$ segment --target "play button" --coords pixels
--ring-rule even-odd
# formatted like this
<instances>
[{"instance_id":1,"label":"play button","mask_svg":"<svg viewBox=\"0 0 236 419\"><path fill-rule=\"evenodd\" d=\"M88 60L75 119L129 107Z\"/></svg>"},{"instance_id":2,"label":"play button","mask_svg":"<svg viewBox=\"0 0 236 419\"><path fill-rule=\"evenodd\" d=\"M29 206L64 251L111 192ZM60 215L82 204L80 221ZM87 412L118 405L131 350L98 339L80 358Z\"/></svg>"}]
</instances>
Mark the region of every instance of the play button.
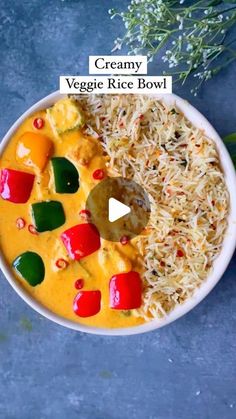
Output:
<instances>
[{"instance_id":1,"label":"play button","mask_svg":"<svg viewBox=\"0 0 236 419\"><path fill-rule=\"evenodd\" d=\"M110 198L108 202L108 218L110 222L112 222L116 221L122 217L130 213L131 211L130 207L122 203L116 199L114 198Z\"/></svg>"},{"instance_id":2,"label":"play button","mask_svg":"<svg viewBox=\"0 0 236 419\"><path fill-rule=\"evenodd\" d=\"M98 183L91 191L88 196L86 203L86 209L90 211L91 215L91 222L95 224L99 231L102 238L110 241L117 242L121 240L124 235L131 239L143 232L149 220L150 212L150 205L147 194L141 186L132 180L121 177L113 177L111 178L107 178Z\"/></svg>"}]
</instances>

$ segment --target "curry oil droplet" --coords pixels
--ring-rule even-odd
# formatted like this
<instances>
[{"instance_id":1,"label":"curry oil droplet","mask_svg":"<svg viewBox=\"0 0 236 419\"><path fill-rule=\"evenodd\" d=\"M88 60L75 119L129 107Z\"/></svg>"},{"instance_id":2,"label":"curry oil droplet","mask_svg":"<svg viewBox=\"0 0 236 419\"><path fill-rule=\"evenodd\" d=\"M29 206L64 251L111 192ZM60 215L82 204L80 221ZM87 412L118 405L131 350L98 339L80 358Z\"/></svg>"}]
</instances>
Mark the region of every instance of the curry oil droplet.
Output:
<instances>
[{"instance_id":1,"label":"curry oil droplet","mask_svg":"<svg viewBox=\"0 0 236 419\"><path fill-rule=\"evenodd\" d=\"M78 290L83 288L84 284L84 280L82 279L77 279L74 284L75 288L78 289Z\"/></svg>"},{"instance_id":2,"label":"curry oil droplet","mask_svg":"<svg viewBox=\"0 0 236 419\"><path fill-rule=\"evenodd\" d=\"M37 117L39 118L35 118L33 122L34 129L35 128L39 130L43 128L45 124L45 122L43 118Z\"/></svg>"},{"instance_id":3,"label":"curry oil droplet","mask_svg":"<svg viewBox=\"0 0 236 419\"><path fill-rule=\"evenodd\" d=\"M19 230L23 229L26 225L26 223L24 219L20 217L18 218L17 218L16 222L16 226Z\"/></svg>"},{"instance_id":4,"label":"curry oil droplet","mask_svg":"<svg viewBox=\"0 0 236 419\"><path fill-rule=\"evenodd\" d=\"M93 174L93 178L96 180L102 180L104 178L105 174L104 170L102 169L98 169L94 171Z\"/></svg>"}]
</instances>

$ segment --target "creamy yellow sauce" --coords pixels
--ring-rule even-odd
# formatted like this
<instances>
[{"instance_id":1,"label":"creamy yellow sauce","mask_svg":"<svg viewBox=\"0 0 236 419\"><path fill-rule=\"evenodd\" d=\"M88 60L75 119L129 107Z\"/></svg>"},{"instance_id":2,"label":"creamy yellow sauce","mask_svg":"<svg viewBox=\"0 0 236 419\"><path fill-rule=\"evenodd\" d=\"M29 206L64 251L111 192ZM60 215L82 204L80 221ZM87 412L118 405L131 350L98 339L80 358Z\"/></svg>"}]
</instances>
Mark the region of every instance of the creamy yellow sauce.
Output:
<instances>
[{"instance_id":1,"label":"creamy yellow sauce","mask_svg":"<svg viewBox=\"0 0 236 419\"><path fill-rule=\"evenodd\" d=\"M79 215L80 210L84 209L87 196L89 192L97 183L92 176L93 171L99 168L105 169L106 159L103 155L98 140L83 137L82 133L78 131L69 132L56 138L46 117L46 112L42 111L26 119L14 135L0 158L0 167L20 170L37 174L30 198L26 204L15 204L0 198L0 244L1 250L8 264L11 265L14 259L25 251L32 251L38 253L43 259L45 267L45 278L43 282L35 287L30 286L23 278L15 277L33 298L56 314L70 320L88 325L108 328L133 326L143 323L142 319L135 317L132 313L128 316L120 310L112 310L109 306L109 279L115 274L132 270L140 272L139 258L136 250L131 243L123 246L119 243L113 243L101 239L101 248L96 252L78 261L69 260L64 246L60 238L62 232L73 226L84 222ZM80 178L80 187L77 193L71 194L59 194L55 192L54 183L51 164L49 160L43 172L39 173L35 169L27 168L15 158L18 140L25 131L29 131L46 135L53 141L54 147L53 157L68 157L77 168ZM66 219L65 224L55 230L34 235L29 232L27 226L32 223L31 210L31 203L42 201L47 199L60 201L64 208ZM78 278L84 278L84 290L100 290L102 295L102 303L100 312L94 316L85 318L78 317L73 311L73 300L78 292L73 285ZM68 259L69 264L67 268L59 271L55 265L55 261L60 258ZM33 121L37 117L42 117L45 121L45 126L39 131L33 127ZM26 227L20 230L16 226L16 221L21 216L27 223ZM84 159L89 158L89 164L85 166L79 163Z\"/></svg>"}]
</instances>

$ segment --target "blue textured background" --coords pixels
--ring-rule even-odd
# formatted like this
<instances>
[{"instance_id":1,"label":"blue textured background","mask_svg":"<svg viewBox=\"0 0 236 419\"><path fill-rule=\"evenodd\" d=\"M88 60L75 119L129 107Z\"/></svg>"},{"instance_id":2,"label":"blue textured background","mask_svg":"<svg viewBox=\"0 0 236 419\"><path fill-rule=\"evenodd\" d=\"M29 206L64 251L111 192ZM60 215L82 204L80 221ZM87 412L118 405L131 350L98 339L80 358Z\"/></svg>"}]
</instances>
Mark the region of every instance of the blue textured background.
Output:
<instances>
[{"instance_id":1,"label":"blue textured background","mask_svg":"<svg viewBox=\"0 0 236 419\"><path fill-rule=\"evenodd\" d=\"M236 417L236 349L235 326L236 289L235 276L236 262L234 258L228 270L211 295L188 315L162 330L139 336L119 338L98 337L69 331L42 318L25 305L11 288L1 274L0 283L0 419L200 419L232 419ZM122 29L119 21L110 21L106 9L119 5L125 5L127 1L82 0L78 1L40 0L0 0L0 137L4 134L17 117L36 101L58 88L58 76L62 74L88 74L88 54L109 54L112 47L112 41ZM209 118L221 135L236 130L235 77L236 64L209 83L197 98L191 97L186 87L174 90L189 100ZM158 62L149 66L150 74L157 74L160 70Z\"/></svg>"}]
</instances>

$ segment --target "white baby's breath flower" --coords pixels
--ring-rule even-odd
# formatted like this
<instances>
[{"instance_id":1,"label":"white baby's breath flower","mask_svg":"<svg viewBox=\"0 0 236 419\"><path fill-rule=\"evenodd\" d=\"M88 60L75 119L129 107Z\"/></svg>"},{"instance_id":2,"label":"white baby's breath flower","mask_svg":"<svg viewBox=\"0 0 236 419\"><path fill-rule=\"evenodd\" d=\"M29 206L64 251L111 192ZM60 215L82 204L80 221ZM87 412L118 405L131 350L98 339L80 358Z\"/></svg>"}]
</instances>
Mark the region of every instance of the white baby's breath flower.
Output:
<instances>
[{"instance_id":1,"label":"white baby's breath flower","mask_svg":"<svg viewBox=\"0 0 236 419\"><path fill-rule=\"evenodd\" d=\"M186 47L186 51L192 51L193 49L193 45L190 43L188 43Z\"/></svg>"},{"instance_id":2,"label":"white baby's breath flower","mask_svg":"<svg viewBox=\"0 0 236 419\"><path fill-rule=\"evenodd\" d=\"M180 22L179 27L180 31L181 30L183 29L184 19L181 17L179 21Z\"/></svg>"},{"instance_id":3,"label":"white baby's breath flower","mask_svg":"<svg viewBox=\"0 0 236 419\"><path fill-rule=\"evenodd\" d=\"M192 2L180 7L177 2L166 2L162 0L131 0L129 5L125 11L119 12L114 9L109 9L109 13L111 17L120 16L126 29L125 37L121 40L116 40L114 49L120 49L125 42L133 54L146 52L148 58L148 62L152 61L155 51L160 44L166 47L169 41L169 48L161 57L162 61L171 69L179 66L176 78L184 82L188 75L189 70L199 85L210 78L218 71L219 66L215 65L215 61L224 51L224 39L229 27L236 23L236 17L235 12L227 11L222 1L221 6L205 6L204 10L197 6ZM185 0L179 0L179 5L183 4ZM227 20L227 27L225 23Z\"/></svg>"}]
</instances>

